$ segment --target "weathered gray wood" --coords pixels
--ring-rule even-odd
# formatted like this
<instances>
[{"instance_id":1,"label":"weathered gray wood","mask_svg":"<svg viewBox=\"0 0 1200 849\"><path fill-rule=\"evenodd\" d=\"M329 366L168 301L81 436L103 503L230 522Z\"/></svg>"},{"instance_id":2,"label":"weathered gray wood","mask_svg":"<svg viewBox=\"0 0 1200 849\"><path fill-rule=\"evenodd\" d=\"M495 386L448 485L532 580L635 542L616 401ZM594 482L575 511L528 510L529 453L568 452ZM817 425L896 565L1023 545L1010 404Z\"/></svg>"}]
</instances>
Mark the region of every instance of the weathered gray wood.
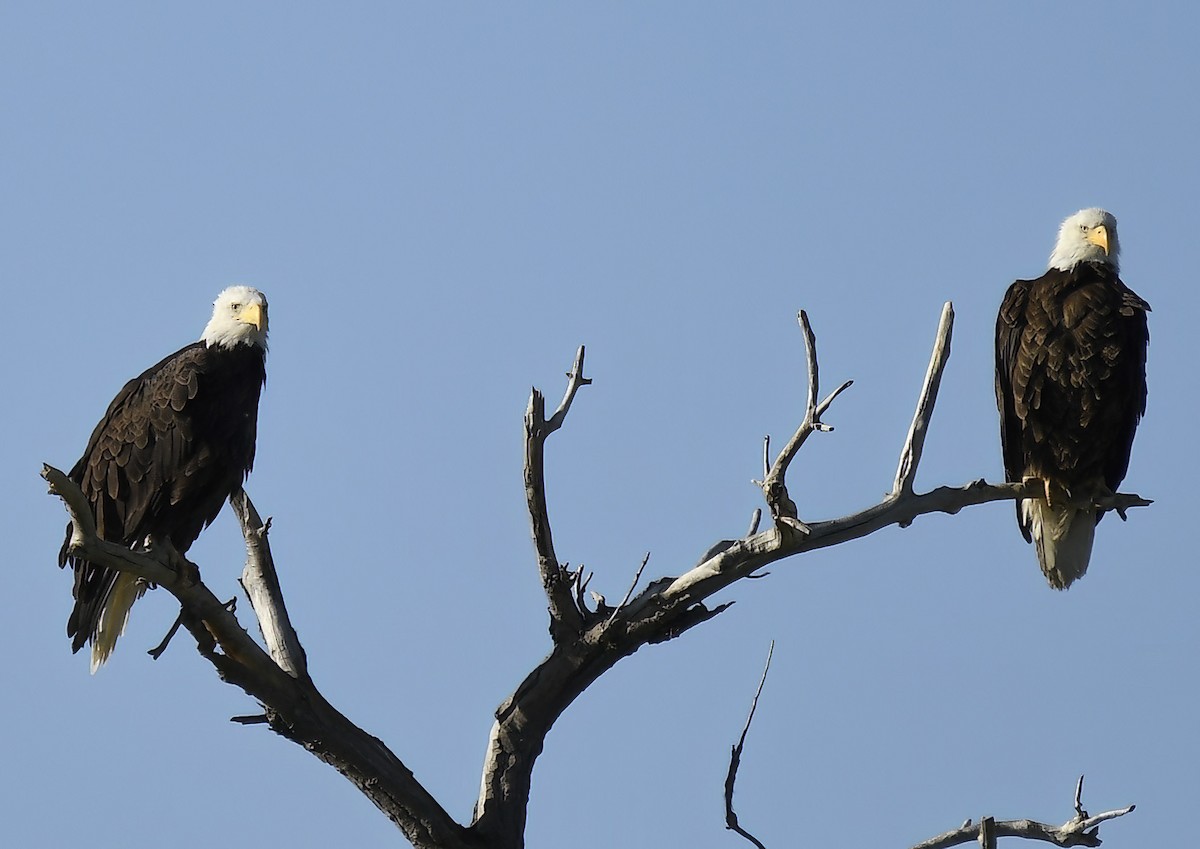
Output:
<instances>
[{"instance_id":1,"label":"weathered gray wood","mask_svg":"<svg viewBox=\"0 0 1200 849\"><path fill-rule=\"evenodd\" d=\"M954 313L952 303L947 301L943 307L933 350L916 409L901 454L893 487L893 494L912 493L917 468L922 455L924 443L939 389L942 375L950 354Z\"/></svg>"},{"instance_id":2,"label":"weathered gray wood","mask_svg":"<svg viewBox=\"0 0 1200 849\"><path fill-rule=\"evenodd\" d=\"M246 492L241 489L230 498L230 504L239 519L247 549L247 558L240 581L253 609L269 653L278 666L293 678L307 677L306 655L291 622L283 601L281 588L269 547L266 542L270 521L264 523Z\"/></svg>"},{"instance_id":3,"label":"weathered gray wood","mask_svg":"<svg viewBox=\"0 0 1200 849\"><path fill-rule=\"evenodd\" d=\"M960 827L915 845L910 849L943 849L978 841L984 846L995 846L999 837L1014 837L1028 840L1048 842L1061 847L1096 847L1102 845L1098 830L1100 823L1123 816L1136 809L1134 805L1092 816L1082 808L1081 798L1083 779L1082 775L1077 784L1075 795L1075 815L1060 827L1027 819L1002 821L986 818L978 825L973 825L970 819Z\"/></svg>"}]
</instances>

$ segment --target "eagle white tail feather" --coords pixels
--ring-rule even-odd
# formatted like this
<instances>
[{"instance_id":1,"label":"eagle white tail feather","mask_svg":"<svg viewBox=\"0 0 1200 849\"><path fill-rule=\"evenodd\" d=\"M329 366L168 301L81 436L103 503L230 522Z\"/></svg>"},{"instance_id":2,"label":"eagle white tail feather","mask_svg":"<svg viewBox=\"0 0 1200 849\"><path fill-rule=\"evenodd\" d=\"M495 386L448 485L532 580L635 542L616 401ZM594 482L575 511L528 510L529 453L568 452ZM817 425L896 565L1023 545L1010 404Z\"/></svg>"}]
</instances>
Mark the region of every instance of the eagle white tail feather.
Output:
<instances>
[{"instance_id":1,"label":"eagle white tail feather","mask_svg":"<svg viewBox=\"0 0 1200 849\"><path fill-rule=\"evenodd\" d=\"M1034 540L1041 569L1052 587L1065 590L1074 581L1083 576L1088 567L1094 539L1096 521L1094 508L1079 508L1068 505L1052 507L1043 499L1024 499L1021 503L1021 512Z\"/></svg>"},{"instance_id":2,"label":"eagle white tail feather","mask_svg":"<svg viewBox=\"0 0 1200 849\"><path fill-rule=\"evenodd\" d=\"M122 572L116 578L105 599L96 630L91 642L91 673L94 674L106 661L114 649L118 638L122 635L127 624L132 606L144 593L146 589L145 582L134 576Z\"/></svg>"}]
</instances>

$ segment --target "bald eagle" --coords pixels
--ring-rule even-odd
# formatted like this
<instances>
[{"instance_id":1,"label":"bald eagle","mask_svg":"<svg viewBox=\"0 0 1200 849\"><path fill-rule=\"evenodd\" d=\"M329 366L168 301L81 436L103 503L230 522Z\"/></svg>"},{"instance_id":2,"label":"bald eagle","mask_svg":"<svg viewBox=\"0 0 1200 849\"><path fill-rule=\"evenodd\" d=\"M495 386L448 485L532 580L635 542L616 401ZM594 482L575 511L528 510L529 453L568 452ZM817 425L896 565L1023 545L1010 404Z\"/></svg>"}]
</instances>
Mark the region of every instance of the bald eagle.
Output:
<instances>
[{"instance_id":1,"label":"bald eagle","mask_svg":"<svg viewBox=\"0 0 1200 849\"><path fill-rule=\"evenodd\" d=\"M1147 405L1145 366L1149 336L1147 325L1148 304L1123 283L1118 274L1119 246L1116 219L1104 210L1092 208L1075 213L1062 223L1047 272L1035 280L1017 280L1008 290L999 309L996 333L996 390L1005 473L1009 481L1039 480L1042 495L1017 502L1017 519L1024 539L1035 542L1040 567L1052 587L1063 590L1087 571L1095 528L1104 513L1092 504L1095 498L1114 493L1127 472L1135 431Z\"/></svg>"},{"instance_id":2,"label":"bald eagle","mask_svg":"<svg viewBox=\"0 0 1200 849\"><path fill-rule=\"evenodd\" d=\"M137 549L164 538L183 554L218 514L226 499L242 485L254 462L259 394L264 383L267 342L267 301L260 291L244 285L222 290L200 340L172 354L127 383L110 404L69 476L80 486L95 515L97 531L101 538ZM69 525L58 563L73 566L75 603L66 627L75 653L90 640L92 673L107 660L125 626L133 603L146 590L146 583L131 575L103 568L68 554L71 530Z\"/></svg>"}]
</instances>

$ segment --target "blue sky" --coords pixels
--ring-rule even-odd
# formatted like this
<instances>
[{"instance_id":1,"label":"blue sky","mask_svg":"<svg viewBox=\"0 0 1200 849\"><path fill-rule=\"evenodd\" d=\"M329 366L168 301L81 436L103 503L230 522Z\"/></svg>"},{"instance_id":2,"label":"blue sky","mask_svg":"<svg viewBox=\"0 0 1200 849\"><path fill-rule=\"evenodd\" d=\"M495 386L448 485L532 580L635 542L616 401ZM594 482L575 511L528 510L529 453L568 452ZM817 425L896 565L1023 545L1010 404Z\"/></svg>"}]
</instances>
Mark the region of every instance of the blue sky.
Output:
<instances>
[{"instance_id":1,"label":"blue sky","mask_svg":"<svg viewBox=\"0 0 1200 849\"><path fill-rule=\"evenodd\" d=\"M994 312L1010 280L1041 273L1062 217L1101 204L1120 218L1124 279L1151 303L1150 401L1125 488L1158 500L1152 508L1100 525L1090 573L1066 594L1049 591L1006 503L979 507L787 562L721 596L734 608L679 640L628 658L577 701L552 732L534 775L529 846L748 846L722 829L721 782L771 638L778 646L738 783L741 820L769 845L907 845L980 815L1066 821L1075 777L1088 773L1084 802L1092 811L1138 803L1137 813L1103 829L1108 845L1170 845L1196 797L1197 577L1190 485L1197 478L1194 319L1197 53L1192 9L1106 4L943 4L912 10L885 4L402 4L6 5L0 10L0 276L9 304L0 377L10 399L1 451L11 566L0 573L9 674L0 709L9 734L0 826L9 845L61 846L396 845L399 835L343 778L288 742L226 720L255 706L217 678L182 638L157 664L146 657L176 614L162 591L142 600L112 662L94 678L64 636L71 580L53 566L65 517L36 474L43 460L67 469L122 382L200 334L217 291L234 281L259 286L271 298L272 338L251 497L276 523L272 542L291 610L322 692L352 719L386 741L453 814L468 820L493 709L547 651L546 618L522 501L520 420L531 383L557 400L576 345L587 343L589 386L548 448L548 488L559 556L594 570L596 590L619 598L647 550L647 578L684 571L716 540L742 533L756 506L762 434L786 440L803 408L802 347L794 312L806 308L816 329L825 385L856 379L826 418L837 430L812 439L793 466L791 490L804 518L832 518L875 502L889 486L944 300L956 305L955 345L917 485L1001 477L991 372ZM225 515L191 549L214 591L233 596L243 555L235 523Z\"/></svg>"}]
</instances>

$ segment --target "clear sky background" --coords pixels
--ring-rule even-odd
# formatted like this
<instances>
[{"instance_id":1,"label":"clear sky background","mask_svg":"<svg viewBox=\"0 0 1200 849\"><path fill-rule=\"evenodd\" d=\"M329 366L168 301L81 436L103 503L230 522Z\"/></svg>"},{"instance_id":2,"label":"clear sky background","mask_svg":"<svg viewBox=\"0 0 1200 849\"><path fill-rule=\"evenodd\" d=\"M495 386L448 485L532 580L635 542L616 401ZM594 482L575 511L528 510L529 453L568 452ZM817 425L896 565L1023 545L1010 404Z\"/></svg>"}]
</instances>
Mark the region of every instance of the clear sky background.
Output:
<instances>
[{"instance_id":1,"label":"clear sky background","mask_svg":"<svg viewBox=\"0 0 1200 849\"><path fill-rule=\"evenodd\" d=\"M783 563L718 598L738 602L714 622L623 661L564 714L535 770L527 836L530 847L744 846L722 826L722 778L772 638L778 646L737 787L742 822L770 846L904 846L983 815L1065 822L1079 773L1092 812L1137 803L1137 813L1102 829L1107 846L1176 846L1193 815L1199 784L1195 513L1197 158L1197 12L1184 4L590 4L146 4L5 4L0 10L0 283L4 290L2 467L8 566L0 572L6 669L0 843L21 847L393 846L401 835L336 772L264 729L230 724L256 704L219 680L183 637L156 663L146 657L177 613L161 590L140 601L113 661L93 678L65 639L71 579L54 565L66 514L37 475L43 460L68 469L112 396L128 378L199 335L219 289L242 281L269 294L273 329L251 497L275 521L273 543L287 599L319 687L344 713L386 742L460 821L469 820L492 712L550 646L521 487L521 418L531 383L557 403L576 345L587 343L589 386L548 448L548 486L559 557L595 570L594 589L619 599L647 550L647 579L684 571L716 540L742 534L756 506L762 435L786 439L802 411L804 378L796 309L812 316L827 390L855 378L791 470L791 490L805 519L832 518L872 504L889 488L944 300L957 307L954 347L917 486L1002 478L992 384L994 311L1010 281L1041 274L1062 217L1101 204L1119 217L1125 280L1151 303L1150 400L1124 489L1156 499L1154 507L1100 525L1089 575L1066 594L1048 589L1006 503L981 506ZM191 550L215 593L233 596L243 557L237 525L225 514Z\"/></svg>"}]
</instances>

